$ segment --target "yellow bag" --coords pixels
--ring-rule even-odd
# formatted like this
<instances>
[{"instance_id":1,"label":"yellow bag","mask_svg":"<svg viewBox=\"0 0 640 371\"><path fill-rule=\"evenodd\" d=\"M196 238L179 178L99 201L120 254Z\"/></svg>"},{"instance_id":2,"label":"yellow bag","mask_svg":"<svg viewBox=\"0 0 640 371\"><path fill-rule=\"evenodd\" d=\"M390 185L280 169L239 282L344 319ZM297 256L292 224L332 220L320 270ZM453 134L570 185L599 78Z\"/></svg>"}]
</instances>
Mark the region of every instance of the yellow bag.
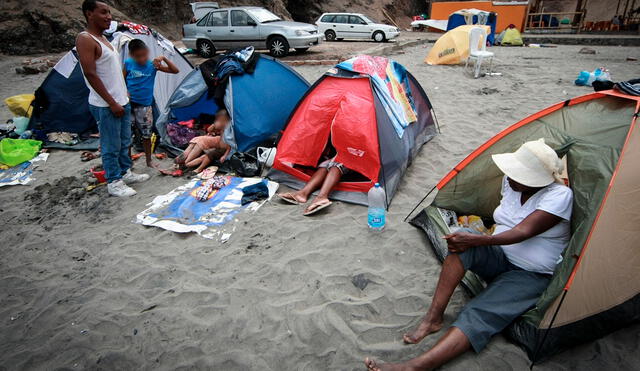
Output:
<instances>
[{"instance_id":1,"label":"yellow bag","mask_svg":"<svg viewBox=\"0 0 640 371\"><path fill-rule=\"evenodd\" d=\"M32 94L22 94L6 98L4 101L7 106L12 113L17 116L30 117L31 113L30 107L32 102L36 97Z\"/></svg>"}]
</instances>

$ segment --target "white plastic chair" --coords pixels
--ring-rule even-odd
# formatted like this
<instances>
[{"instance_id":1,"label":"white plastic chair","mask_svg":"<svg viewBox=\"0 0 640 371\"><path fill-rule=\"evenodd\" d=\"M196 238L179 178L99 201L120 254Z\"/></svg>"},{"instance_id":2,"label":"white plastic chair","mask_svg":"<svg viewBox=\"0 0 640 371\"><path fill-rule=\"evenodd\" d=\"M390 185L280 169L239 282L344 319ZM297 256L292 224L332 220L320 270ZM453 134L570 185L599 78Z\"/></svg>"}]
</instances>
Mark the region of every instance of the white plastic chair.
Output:
<instances>
[{"instance_id":1,"label":"white plastic chair","mask_svg":"<svg viewBox=\"0 0 640 371\"><path fill-rule=\"evenodd\" d=\"M483 27L476 27L471 29L469 38L470 42L469 48L470 52L465 65L465 70L467 70L470 60L475 60L474 69L474 79L479 77L483 60L488 58L490 60L489 71L491 73L492 61L494 56L493 52L486 51L486 42L487 38L486 31ZM482 47L479 47L480 43Z\"/></svg>"}]
</instances>

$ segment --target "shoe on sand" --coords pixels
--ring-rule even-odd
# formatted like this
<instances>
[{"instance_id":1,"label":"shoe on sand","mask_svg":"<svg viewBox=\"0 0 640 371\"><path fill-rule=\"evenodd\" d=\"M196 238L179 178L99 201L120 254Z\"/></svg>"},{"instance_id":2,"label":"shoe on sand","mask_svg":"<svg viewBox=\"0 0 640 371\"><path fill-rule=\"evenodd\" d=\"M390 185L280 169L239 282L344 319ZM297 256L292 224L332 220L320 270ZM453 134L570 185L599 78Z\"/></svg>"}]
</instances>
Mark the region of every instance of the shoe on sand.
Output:
<instances>
[{"instance_id":1,"label":"shoe on sand","mask_svg":"<svg viewBox=\"0 0 640 371\"><path fill-rule=\"evenodd\" d=\"M130 169L123 175L122 180L127 184L137 183L146 181L151 177L147 174L141 174L133 173Z\"/></svg>"},{"instance_id":2,"label":"shoe on sand","mask_svg":"<svg viewBox=\"0 0 640 371\"><path fill-rule=\"evenodd\" d=\"M118 180L107 184L108 193L113 196L120 197L128 197L136 195L136 191L125 184L124 180Z\"/></svg>"}]
</instances>

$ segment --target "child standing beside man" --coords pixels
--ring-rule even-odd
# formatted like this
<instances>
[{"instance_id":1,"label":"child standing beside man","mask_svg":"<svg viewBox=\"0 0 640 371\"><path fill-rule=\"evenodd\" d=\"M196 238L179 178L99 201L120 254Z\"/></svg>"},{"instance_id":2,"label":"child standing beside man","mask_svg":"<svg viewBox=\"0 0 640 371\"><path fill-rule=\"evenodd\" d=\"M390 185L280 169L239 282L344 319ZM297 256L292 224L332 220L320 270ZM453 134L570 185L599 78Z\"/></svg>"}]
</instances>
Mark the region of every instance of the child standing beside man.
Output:
<instances>
[{"instance_id":1,"label":"child standing beside man","mask_svg":"<svg viewBox=\"0 0 640 371\"><path fill-rule=\"evenodd\" d=\"M130 58L124 61L123 72L126 83L128 89L133 121L141 135L146 159L146 163L148 167L153 167L151 148L151 137L153 125L153 94L156 75L157 71L174 74L179 73L179 69L170 60L163 56L157 57L152 62L149 58L149 50L146 44L142 40L134 39L129 42L128 46Z\"/></svg>"},{"instance_id":2,"label":"child standing beside man","mask_svg":"<svg viewBox=\"0 0 640 371\"><path fill-rule=\"evenodd\" d=\"M112 20L109 6L104 2L92 0L85 0L82 4L82 10L87 22L87 30L77 35L76 46L80 62L87 86L90 91L88 99L90 111L97 123L100 133L100 144L102 156L102 163L105 170L108 184L107 188L110 195L121 197L135 196L136 191L128 186L128 184L149 180L149 175L133 173L130 169L132 165L129 149L131 142L131 128L130 115L131 109L127 92L127 88L121 70L120 55L104 36L103 32L109 28Z\"/></svg>"}]
</instances>

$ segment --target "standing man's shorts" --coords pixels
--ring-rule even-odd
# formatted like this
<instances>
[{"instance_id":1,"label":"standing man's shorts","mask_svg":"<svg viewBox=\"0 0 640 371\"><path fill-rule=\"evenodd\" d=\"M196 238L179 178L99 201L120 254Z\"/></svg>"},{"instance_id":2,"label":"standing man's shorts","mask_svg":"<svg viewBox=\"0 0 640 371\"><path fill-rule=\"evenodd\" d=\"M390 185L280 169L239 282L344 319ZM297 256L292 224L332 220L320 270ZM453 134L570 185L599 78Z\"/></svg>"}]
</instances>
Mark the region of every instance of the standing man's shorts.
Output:
<instances>
[{"instance_id":1,"label":"standing man's shorts","mask_svg":"<svg viewBox=\"0 0 640 371\"><path fill-rule=\"evenodd\" d=\"M451 326L459 328L466 336L476 352L481 351L495 334L499 333L517 318L528 310L533 307L551 280L551 275L531 272L514 265L508 260L500 246L481 246L471 248L458 255L461 260L465 270L470 270L480 276L489 285L466 305L459 314L457 319ZM476 230L464 229L465 232L479 234Z\"/></svg>"},{"instance_id":2,"label":"standing man's shorts","mask_svg":"<svg viewBox=\"0 0 640 371\"><path fill-rule=\"evenodd\" d=\"M147 139L151 138L152 131L153 125L153 113L152 106L145 106L132 103L132 112L133 122L141 134L143 139Z\"/></svg>"}]
</instances>

